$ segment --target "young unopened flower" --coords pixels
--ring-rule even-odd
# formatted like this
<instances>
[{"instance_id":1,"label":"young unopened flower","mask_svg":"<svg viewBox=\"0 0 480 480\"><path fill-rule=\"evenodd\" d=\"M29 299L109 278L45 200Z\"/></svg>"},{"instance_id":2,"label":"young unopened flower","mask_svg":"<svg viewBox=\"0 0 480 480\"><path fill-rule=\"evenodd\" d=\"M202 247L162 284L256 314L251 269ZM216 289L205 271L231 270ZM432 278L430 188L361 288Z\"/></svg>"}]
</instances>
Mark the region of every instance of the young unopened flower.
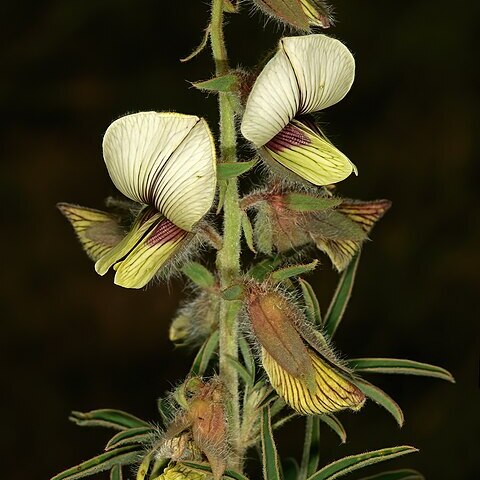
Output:
<instances>
[{"instance_id":1,"label":"young unopened flower","mask_svg":"<svg viewBox=\"0 0 480 480\"><path fill-rule=\"evenodd\" d=\"M275 55L267 64L258 77L251 91L247 101L241 127L242 134L258 148L271 169L294 174L294 178L306 180L316 185L326 185L338 182L349 176L356 168L351 161L328 141L321 131L307 115L327 108L338 102L347 94L354 80L355 62L349 50L338 40L321 34L304 36L283 38Z\"/></svg>"},{"instance_id":2,"label":"young unopened flower","mask_svg":"<svg viewBox=\"0 0 480 480\"><path fill-rule=\"evenodd\" d=\"M123 117L112 123L105 133L103 144L104 159L111 179L120 192L130 199L139 204L140 211L129 232L114 245L109 245L96 260L95 269L102 276L113 266L115 273L115 283L126 288L140 288L146 285L166 262L172 259L192 237L196 225L209 210L215 196L216 176L215 149L209 128L204 120L194 116L171 113L143 112Z\"/></svg>"},{"instance_id":3,"label":"young unopened flower","mask_svg":"<svg viewBox=\"0 0 480 480\"><path fill-rule=\"evenodd\" d=\"M181 409L176 415L167 429L163 437L155 449L157 458L169 458L174 461L187 460L201 460L203 455L208 460L215 480L220 480L225 469L229 451L225 407L225 395L224 386L217 376L207 382L197 377L192 377L181 388Z\"/></svg>"},{"instance_id":4,"label":"young unopened flower","mask_svg":"<svg viewBox=\"0 0 480 480\"><path fill-rule=\"evenodd\" d=\"M164 471L156 480L206 480L207 475L193 470L192 469L180 464L177 464L172 466L168 466Z\"/></svg>"},{"instance_id":5,"label":"young unopened flower","mask_svg":"<svg viewBox=\"0 0 480 480\"><path fill-rule=\"evenodd\" d=\"M320 250L327 254L338 271L344 270L362 246L375 224L385 213L390 208L391 202L387 200L363 201L330 197L323 197L313 192L309 194L295 192L275 187L262 193L253 194L260 199L253 207L256 211L254 231L257 249L269 255L275 252L283 253L296 250L308 245L314 245Z\"/></svg>"},{"instance_id":6,"label":"young unopened flower","mask_svg":"<svg viewBox=\"0 0 480 480\"><path fill-rule=\"evenodd\" d=\"M297 412L305 414L318 414L334 412L349 408L353 410L359 410L365 401L364 395L351 381L351 372L340 365L327 345L322 343L311 328L307 326L305 317L298 308L279 292L272 290L262 291L261 286L254 286L250 292L247 304L247 310L253 332L260 346L262 364L274 389Z\"/></svg>"},{"instance_id":7,"label":"young unopened flower","mask_svg":"<svg viewBox=\"0 0 480 480\"><path fill-rule=\"evenodd\" d=\"M282 23L303 31L308 31L311 26L317 26L325 28L329 28L331 21L331 8L322 0L253 0L256 5L267 15L274 18Z\"/></svg>"}]
</instances>

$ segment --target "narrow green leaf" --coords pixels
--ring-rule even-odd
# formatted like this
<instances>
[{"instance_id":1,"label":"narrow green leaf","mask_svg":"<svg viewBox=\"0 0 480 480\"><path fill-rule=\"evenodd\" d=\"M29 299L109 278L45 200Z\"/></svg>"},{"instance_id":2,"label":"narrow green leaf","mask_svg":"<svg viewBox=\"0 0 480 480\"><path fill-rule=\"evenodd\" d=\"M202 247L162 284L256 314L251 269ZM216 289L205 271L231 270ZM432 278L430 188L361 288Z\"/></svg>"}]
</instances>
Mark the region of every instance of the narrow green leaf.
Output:
<instances>
[{"instance_id":1,"label":"narrow green leaf","mask_svg":"<svg viewBox=\"0 0 480 480\"><path fill-rule=\"evenodd\" d=\"M350 298L360 257L358 253L352 260L341 276L334 296L326 314L324 323L326 332L331 338L334 335L344 315L348 302Z\"/></svg>"},{"instance_id":2,"label":"narrow green leaf","mask_svg":"<svg viewBox=\"0 0 480 480\"><path fill-rule=\"evenodd\" d=\"M255 362L248 343L245 338L241 335L239 339L239 345L243 360L246 368L249 374L253 378L255 378Z\"/></svg>"},{"instance_id":3,"label":"narrow green leaf","mask_svg":"<svg viewBox=\"0 0 480 480\"><path fill-rule=\"evenodd\" d=\"M294 412L288 414L272 423L272 431L273 431L281 427L286 423L293 419L298 417L298 413Z\"/></svg>"},{"instance_id":4,"label":"narrow green leaf","mask_svg":"<svg viewBox=\"0 0 480 480\"><path fill-rule=\"evenodd\" d=\"M254 379L249 373L245 367L236 359L230 356L226 356L229 363L233 366L244 382L246 386L253 386L254 380Z\"/></svg>"},{"instance_id":5,"label":"narrow green leaf","mask_svg":"<svg viewBox=\"0 0 480 480\"><path fill-rule=\"evenodd\" d=\"M320 306L317 298L312 287L308 282L301 278L297 278L301 287L305 303L307 316L311 322L317 325L322 326L322 320Z\"/></svg>"},{"instance_id":6,"label":"narrow green leaf","mask_svg":"<svg viewBox=\"0 0 480 480\"><path fill-rule=\"evenodd\" d=\"M257 253L254 245L253 234L253 229L249 218L246 212L243 212L242 217L242 226L244 237L248 247L253 253Z\"/></svg>"},{"instance_id":7,"label":"narrow green leaf","mask_svg":"<svg viewBox=\"0 0 480 480\"><path fill-rule=\"evenodd\" d=\"M263 260L259 262L251 268L249 269L248 274L253 278L260 282L261 282L276 268L281 264L280 256L276 258L268 258Z\"/></svg>"},{"instance_id":8,"label":"narrow green leaf","mask_svg":"<svg viewBox=\"0 0 480 480\"><path fill-rule=\"evenodd\" d=\"M211 27L210 23L204 31L204 35L200 43L192 52L192 53L185 57L180 59L180 62L184 63L189 61L202 52L202 51L206 46L208 42L210 34L211 28Z\"/></svg>"},{"instance_id":9,"label":"narrow green leaf","mask_svg":"<svg viewBox=\"0 0 480 480\"><path fill-rule=\"evenodd\" d=\"M227 181L219 179L218 180L217 184L218 192L218 202L216 212L217 216L221 211L222 210L224 205L227 187ZM218 169L218 164L217 167Z\"/></svg>"},{"instance_id":10,"label":"narrow green leaf","mask_svg":"<svg viewBox=\"0 0 480 480\"><path fill-rule=\"evenodd\" d=\"M229 287L228 287L221 292L221 296L226 300L233 301L242 299L244 294L244 290L243 285L237 284L236 284Z\"/></svg>"},{"instance_id":11,"label":"narrow green leaf","mask_svg":"<svg viewBox=\"0 0 480 480\"><path fill-rule=\"evenodd\" d=\"M190 371L189 376L203 376L210 361L212 356L216 350L218 346L219 338L219 333L216 329L205 342L200 349L195 358Z\"/></svg>"},{"instance_id":12,"label":"narrow green leaf","mask_svg":"<svg viewBox=\"0 0 480 480\"><path fill-rule=\"evenodd\" d=\"M283 281L292 277L304 274L313 271L316 267L318 263L318 260L313 260L311 263L289 266L273 272L270 275L271 280L277 283Z\"/></svg>"},{"instance_id":13,"label":"narrow green leaf","mask_svg":"<svg viewBox=\"0 0 480 480\"><path fill-rule=\"evenodd\" d=\"M409 469L398 470L385 472L368 477L364 477L360 480L425 480L425 477L417 471Z\"/></svg>"},{"instance_id":14,"label":"narrow green leaf","mask_svg":"<svg viewBox=\"0 0 480 480\"><path fill-rule=\"evenodd\" d=\"M217 178L220 180L225 180L237 177L242 175L248 171L255 166L256 162L255 160L244 162L225 162L217 164Z\"/></svg>"},{"instance_id":15,"label":"narrow green leaf","mask_svg":"<svg viewBox=\"0 0 480 480\"><path fill-rule=\"evenodd\" d=\"M209 465L205 463L200 463L188 461L181 461L180 463L193 470L211 473L212 471ZM247 477L237 472L230 470L226 470L223 474L223 478L227 477L236 480L248 480Z\"/></svg>"},{"instance_id":16,"label":"narrow green leaf","mask_svg":"<svg viewBox=\"0 0 480 480\"><path fill-rule=\"evenodd\" d=\"M348 456L334 462L326 466L309 478L308 480L333 480L354 471L377 463L382 462L408 454L418 452L416 448L409 446L398 446L400 447L395 447L372 451L356 455Z\"/></svg>"},{"instance_id":17,"label":"narrow green leaf","mask_svg":"<svg viewBox=\"0 0 480 480\"><path fill-rule=\"evenodd\" d=\"M404 416L402 411L398 404L392 399L389 395L379 388L363 379L356 378L354 382L361 391L369 398L387 410L395 419L400 427L402 427L404 422Z\"/></svg>"},{"instance_id":18,"label":"narrow green leaf","mask_svg":"<svg viewBox=\"0 0 480 480\"><path fill-rule=\"evenodd\" d=\"M268 406L263 408L261 427L262 449L262 459L264 480L281 480L279 470L278 455L273 437L271 425L270 409Z\"/></svg>"},{"instance_id":19,"label":"narrow green leaf","mask_svg":"<svg viewBox=\"0 0 480 480\"><path fill-rule=\"evenodd\" d=\"M298 476L299 468L297 461L294 458L288 457L283 464L284 480L297 480Z\"/></svg>"},{"instance_id":20,"label":"narrow green leaf","mask_svg":"<svg viewBox=\"0 0 480 480\"><path fill-rule=\"evenodd\" d=\"M440 367L415 361L405 359L383 358L357 358L348 361L349 367L358 372L401 374L424 376L442 379L450 382L455 383L453 376L446 370Z\"/></svg>"},{"instance_id":21,"label":"narrow green leaf","mask_svg":"<svg viewBox=\"0 0 480 480\"><path fill-rule=\"evenodd\" d=\"M319 460L319 453L320 431L319 420L318 416L307 416L306 419L305 436L300 469L298 476L298 480L306 480L311 475L317 471Z\"/></svg>"},{"instance_id":22,"label":"narrow green leaf","mask_svg":"<svg viewBox=\"0 0 480 480\"><path fill-rule=\"evenodd\" d=\"M114 465L110 471L110 480L123 480L123 478L122 467L119 465Z\"/></svg>"},{"instance_id":23,"label":"narrow green leaf","mask_svg":"<svg viewBox=\"0 0 480 480\"><path fill-rule=\"evenodd\" d=\"M116 465L128 465L136 462L143 451L138 449L138 446L127 446L101 454L86 461L76 466L62 472L51 479L52 480L73 480L95 474L102 471L108 470Z\"/></svg>"},{"instance_id":24,"label":"narrow green leaf","mask_svg":"<svg viewBox=\"0 0 480 480\"><path fill-rule=\"evenodd\" d=\"M121 431L112 437L106 445L105 450L111 450L118 447L129 444L141 444L147 442L151 438L154 431L154 427L136 427L130 429Z\"/></svg>"},{"instance_id":25,"label":"narrow green leaf","mask_svg":"<svg viewBox=\"0 0 480 480\"><path fill-rule=\"evenodd\" d=\"M190 262L182 268L182 272L187 276L197 285L202 288L207 289L212 288L215 284L215 277L207 268L200 264L196 262Z\"/></svg>"},{"instance_id":26,"label":"narrow green leaf","mask_svg":"<svg viewBox=\"0 0 480 480\"><path fill-rule=\"evenodd\" d=\"M198 89L203 91L224 92L235 92L238 88L238 77L234 74L228 74L212 78L204 81L192 82L192 86Z\"/></svg>"},{"instance_id":27,"label":"narrow green leaf","mask_svg":"<svg viewBox=\"0 0 480 480\"><path fill-rule=\"evenodd\" d=\"M291 210L303 212L322 211L334 208L342 203L344 199L332 197L316 197L305 194L297 193L289 193L285 198L286 206Z\"/></svg>"},{"instance_id":28,"label":"narrow green leaf","mask_svg":"<svg viewBox=\"0 0 480 480\"><path fill-rule=\"evenodd\" d=\"M347 435L342 423L337 419L337 417L332 414L324 414L320 416L320 420L322 421L327 425L338 435L340 439L342 444L346 442Z\"/></svg>"},{"instance_id":29,"label":"narrow green leaf","mask_svg":"<svg viewBox=\"0 0 480 480\"><path fill-rule=\"evenodd\" d=\"M135 416L123 411L112 409L100 409L87 412L72 411L69 420L80 426L100 426L112 428L119 430L123 430L136 427L150 427L149 423Z\"/></svg>"}]
</instances>

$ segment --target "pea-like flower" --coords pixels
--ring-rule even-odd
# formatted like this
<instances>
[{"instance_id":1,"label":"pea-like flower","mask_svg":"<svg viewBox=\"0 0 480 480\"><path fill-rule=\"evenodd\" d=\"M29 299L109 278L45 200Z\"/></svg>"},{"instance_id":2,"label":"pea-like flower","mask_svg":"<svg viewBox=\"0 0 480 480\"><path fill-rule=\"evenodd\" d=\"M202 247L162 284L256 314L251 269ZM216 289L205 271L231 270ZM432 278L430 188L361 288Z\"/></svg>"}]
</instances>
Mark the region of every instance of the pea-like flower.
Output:
<instances>
[{"instance_id":1,"label":"pea-like flower","mask_svg":"<svg viewBox=\"0 0 480 480\"><path fill-rule=\"evenodd\" d=\"M280 42L278 51L265 67L257 78L247 100L241 126L242 135L260 149L262 156L271 168L292 174L316 185L326 185L335 183L345 179L353 172L357 173L356 167L345 155L332 145L308 115L328 108L340 101L349 91L354 79L355 64L352 53L339 41L323 34L283 38Z\"/></svg>"},{"instance_id":2,"label":"pea-like flower","mask_svg":"<svg viewBox=\"0 0 480 480\"><path fill-rule=\"evenodd\" d=\"M268 286L252 285L247 302L247 311L253 333L260 347L262 365L274 389L296 411L303 414L319 414L330 413L346 409L360 410L366 398L354 383L353 374L339 362L324 339L307 324L304 315L297 307L278 291L268 289Z\"/></svg>"},{"instance_id":3,"label":"pea-like flower","mask_svg":"<svg viewBox=\"0 0 480 480\"><path fill-rule=\"evenodd\" d=\"M71 222L86 249L86 237L92 249L92 240L97 244L101 240L101 247L87 253L96 261L95 269L102 276L113 266L115 273L115 283L126 288L140 288L146 285L166 263L179 253L194 236L195 227L211 207L214 198L216 185L216 167L214 142L206 121L195 116L173 113L142 112L122 117L111 124L104 135L103 146L104 159L111 179L120 192L139 205L140 211L126 235L119 235L113 219L98 211L90 211L87 222L75 223L72 214L72 206L65 204L59 205L62 211ZM105 237L104 229L109 226L116 229L115 238ZM80 213L84 218L86 210L76 206L75 214ZM98 232L104 233L100 239ZM98 218L90 218L95 214Z\"/></svg>"}]
</instances>

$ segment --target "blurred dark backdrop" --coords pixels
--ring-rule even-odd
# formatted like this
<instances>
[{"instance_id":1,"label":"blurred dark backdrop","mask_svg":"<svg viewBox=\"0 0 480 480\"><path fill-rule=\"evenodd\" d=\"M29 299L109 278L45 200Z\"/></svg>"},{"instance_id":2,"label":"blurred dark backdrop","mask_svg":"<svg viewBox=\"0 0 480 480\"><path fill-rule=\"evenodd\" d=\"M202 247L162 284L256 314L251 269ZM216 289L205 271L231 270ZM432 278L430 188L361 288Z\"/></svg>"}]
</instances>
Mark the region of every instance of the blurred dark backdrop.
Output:
<instances>
[{"instance_id":1,"label":"blurred dark backdrop","mask_svg":"<svg viewBox=\"0 0 480 480\"><path fill-rule=\"evenodd\" d=\"M145 109L174 110L206 116L214 129L217 123L216 100L191 88L186 80L208 79L213 69L207 52L185 65L177 61L196 46L207 23L208 2L191 0L54 0L3 2L1 20L1 72L0 82L2 173L0 177L2 202L1 337L2 430L0 451L3 477L17 479L45 478L100 451L109 432L78 428L66 421L70 411L112 406L155 421L155 399L186 373L191 356L172 347L166 337L169 322L183 293L180 282L144 291L128 291L114 286L110 276L99 278L54 205L60 200L101 208L104 197L115 192L102 162L101 137L109 123L122 113ZM341 38L356 53L357 79L347 98L324 114L331 138L359 166L360 176L341 183L340 193L364 199L385 198L393 199L393 208L373 233L373 242L366 246L353 299L336 343L347 356L397 356L439 364L454 372L458 384L412 377L372 377L400 402L406 415L406 425L400 431L388 414L369 403L360 415L341 414L350 435L347 445L338 447L334 435L325 430L321 454L324 461L355 452L399 444L415 444L422 452L395 464L420 468L429 479L473 479L478 462L479 402L476 339L479 255L478 158L474 145L474 116L479 106L474 91L478 61L474 32L479 13L478 3L418 0L387 2L370 1L358 2L334 1L339 24L329 32ZM274 45L282 31L245 7L242 15L231 16L226 34L233 64L250 67ZM301 423L291 423L280 435L281 451L299 454ZM334 285L327 260L312 281L324 305Z\"/></svg>"}]
</instances>

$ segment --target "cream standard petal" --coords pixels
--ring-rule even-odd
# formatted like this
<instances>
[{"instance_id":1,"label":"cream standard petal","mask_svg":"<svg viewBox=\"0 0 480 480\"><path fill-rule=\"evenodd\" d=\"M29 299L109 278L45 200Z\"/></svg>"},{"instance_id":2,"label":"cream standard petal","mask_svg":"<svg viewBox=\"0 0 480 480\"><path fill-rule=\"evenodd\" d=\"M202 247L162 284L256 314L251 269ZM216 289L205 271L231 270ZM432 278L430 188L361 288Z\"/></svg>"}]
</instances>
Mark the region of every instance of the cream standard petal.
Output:
<instances>
[{"instance_id":1,"label":"cream standard petal","mask_svg":"<svg viewBox=\"0 0 480 480\"><path fill-rule=\"evenodd\" d=\"M213 200L216 180L214 144L206 122L195 116L172 113L142 112L123 117L112 123L105 133L103 144L105 162L113 182L120 191L134 201L155 206L168 218L185 230L189 230L209 209Z\"/></svg>"},{"instance_id":2,"label":"cream standard petal","mask_svg":"<svg viewBox=\"0 0 480 480\"><path fill-rule=\"evenodd\" d=\"M293 69L284 51L280 49L264 68L258 77L247 100L241 126L242 135L258 147L262 146L283 129L297 113L300 105L300 93Z\"/></svg>"},{"instance_id":3,"label":"cream standard petal","mask_svg":"<svg viewBox=\"0 0 480 480\"><path fill-rule=\"evenodd\" d=\"M300 100L299 115L323 110L338 102L348 93L354 80L355 66L354 58L346 46L336 39L320 34L297 37L288 37L281 40L280 45L288 58L293 69L300 89Z\"/></svg>"},{"instance_id":4,"label":"cream standard petal","mask_svg":"<svg viewBox=\"0 0 480 480\"><path fill-rule=\"evenodd\" d=\"M154 193L154 205L170 220L182 229L190 231L195 223L203 217L209 210L214 200L216 184L216 167L214 142L207 124L202 118L192 129L170 157L156 183Z\"/></svg>"}]
</instances>

